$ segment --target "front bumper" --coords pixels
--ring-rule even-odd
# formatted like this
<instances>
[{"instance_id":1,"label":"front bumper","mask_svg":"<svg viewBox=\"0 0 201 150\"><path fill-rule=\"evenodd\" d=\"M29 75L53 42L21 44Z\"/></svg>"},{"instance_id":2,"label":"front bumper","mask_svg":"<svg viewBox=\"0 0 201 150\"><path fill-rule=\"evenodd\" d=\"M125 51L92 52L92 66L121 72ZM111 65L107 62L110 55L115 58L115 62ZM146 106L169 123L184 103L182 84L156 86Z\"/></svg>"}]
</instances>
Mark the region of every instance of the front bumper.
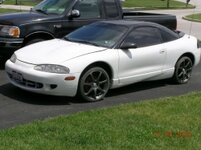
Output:
<instances>
[{"instance_id":1,"label":"front bumper","mask_svg":"<svg viewBox=\"0 0 201 150\"><path fill-rule=\"evenodd\" d=\"M48 95L67 96L71 96L69 97L75 96L77 92L78 84L80 73L70 74L59 74L42 72L34 70L35 65L24 63L18 60L14 63L12 63L9 59L6 63L6 65L5 69L7 73L9 79L12 84L22 89L32 92L44 94ZM69 76L75 76L75 80L70 81L66 81L65 78Z\"/></svg>"},{"instance_id":2,"label":"front bumper","mask_svg":"<svg viewBox=\"0 0 201 150\"><path fill-rule=\"evenodd\" d=\"M0 37L0 55L5 56L9 56L13 54L13 52L17 50L23 46L23 43L24 39L22 38L6 38Z\"/></svg>"}]
</instances>

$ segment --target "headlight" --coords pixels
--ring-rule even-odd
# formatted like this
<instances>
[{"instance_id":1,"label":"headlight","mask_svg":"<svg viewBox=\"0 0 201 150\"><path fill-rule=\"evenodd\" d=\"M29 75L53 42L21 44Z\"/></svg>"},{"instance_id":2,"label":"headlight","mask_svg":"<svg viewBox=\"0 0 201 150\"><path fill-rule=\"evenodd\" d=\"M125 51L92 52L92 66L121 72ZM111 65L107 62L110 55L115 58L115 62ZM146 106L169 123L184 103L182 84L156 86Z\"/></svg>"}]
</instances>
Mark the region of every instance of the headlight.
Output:
<instances>
[{"instance_id":1,"label":"headlight","mask_svg":"<svg viewBox=\"0 0 201 150\"><path fill-rule=\"evenodd\" d=\"M15 63L17 59L17 58L15 54L13 54L10 59L11 62Z\"/></svg>"},{"instance_id":2,"label":"headlight","mask_svg":"<svg viewBox=\"0 0 201 150\"><path fill-rule=\"evenodd\" d=\"M20 29L16 26L10 26L4 25L0 25L0 35L5 36L15 37L19 37L20 35Z\"/></svg>"},{"instance_id":3,"label":"headlight","mask_svg":"<svg viewBox=\"0 0 201 150\"><path fill-rule=\"evenodd\" d=\"M45 72L53 73L64 74L68 74L70 72L69 68L63 66L50 64L41 64L43 65L38 65L34 67L35 70Z\"/></svg>"}]
</instances>

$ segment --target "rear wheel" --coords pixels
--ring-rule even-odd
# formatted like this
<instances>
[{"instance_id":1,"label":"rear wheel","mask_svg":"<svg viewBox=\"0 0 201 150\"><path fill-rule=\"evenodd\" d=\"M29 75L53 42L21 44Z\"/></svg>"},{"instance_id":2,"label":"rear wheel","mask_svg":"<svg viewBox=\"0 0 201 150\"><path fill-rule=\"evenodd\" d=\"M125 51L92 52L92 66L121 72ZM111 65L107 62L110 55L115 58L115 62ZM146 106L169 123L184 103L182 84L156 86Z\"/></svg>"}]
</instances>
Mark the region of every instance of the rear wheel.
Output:
<instances>
[{"instance_id":1,"label":"rear wheel","mask_svg":"<svg viewBox=\"0 0 201 150\"><path fill-rule=\"evenodd\" d=\"M180 58L176 64L175 67L175 71L174 76L173 78L176 83L181 84L187 83L190 79L191 77L193 65L192 61L189 57L183 56L185 57Z\"/></svg>"},{"instance_id":2,"label":"rear wheel","mask_svg":"<svg viewBox=\"0 0 201 150\"><path fill-rule=\"evenodd\" d=\"M81 77L79 84L79 94L83 99L87 101L92 102L98 101L103 99L107 93L110 87L110 78L108 74L103 68L98 67L95 67L88 69Z\"/></svg>"}]
</instances>

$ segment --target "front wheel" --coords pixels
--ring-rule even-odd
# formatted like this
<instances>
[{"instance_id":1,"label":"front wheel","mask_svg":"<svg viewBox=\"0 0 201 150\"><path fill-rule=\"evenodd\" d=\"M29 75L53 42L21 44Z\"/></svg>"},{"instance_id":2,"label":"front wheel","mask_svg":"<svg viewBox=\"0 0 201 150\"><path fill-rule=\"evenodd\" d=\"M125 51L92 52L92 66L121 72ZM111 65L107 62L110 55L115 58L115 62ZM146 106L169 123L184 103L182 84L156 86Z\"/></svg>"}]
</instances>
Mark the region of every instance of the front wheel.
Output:
<instances>
[{"instance_id":1,"label":"front wheel","mask_svg":"<svg viewBox=\"0 0 201 150\"><path fill-rule=\"evenodd\" d=\"M187 83L190 79L191 77L193 65L192 60L188 57L185 56L185 57L180 58L176 64L175 67L175 72L173 78L176 83L181 84Z\"/></svg>"},{"instance_id":2,"label":"front wheel","mask_svg":"<svg viewBox=\"0 0 201 150\"><path fill-rule=\"evenodd\" d=\"M81 76L81 78L80 79L78 92L81 97L85 100L91 102L93 102L98 101L103 99L107 93L110 87L110 78L108 74L103 68L98 67L94 67L89 69Z\"/></svg>"}]
</instances>

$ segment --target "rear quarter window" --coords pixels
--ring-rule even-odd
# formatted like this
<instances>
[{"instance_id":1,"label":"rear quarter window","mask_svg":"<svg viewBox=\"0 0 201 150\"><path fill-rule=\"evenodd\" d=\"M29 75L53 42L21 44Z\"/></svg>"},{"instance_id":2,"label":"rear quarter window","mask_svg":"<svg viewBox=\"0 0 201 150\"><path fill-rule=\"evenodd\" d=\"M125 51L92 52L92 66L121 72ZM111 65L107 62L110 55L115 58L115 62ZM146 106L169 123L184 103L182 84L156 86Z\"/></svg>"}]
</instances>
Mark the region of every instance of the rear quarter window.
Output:
<instances>
[{"instance_id":1,"label":"rear quarter window","mask_svg":"<svg viewBox=\"0 0 201 150\"><path fill-rule=\"evenodd\" d=\"M161 30L161 34L164 42L168 42L173 41L181 37L179 34L180 33L177 33L168 29L164 29L166 28L162 29Z\"/></svg>"}]
</instances>

